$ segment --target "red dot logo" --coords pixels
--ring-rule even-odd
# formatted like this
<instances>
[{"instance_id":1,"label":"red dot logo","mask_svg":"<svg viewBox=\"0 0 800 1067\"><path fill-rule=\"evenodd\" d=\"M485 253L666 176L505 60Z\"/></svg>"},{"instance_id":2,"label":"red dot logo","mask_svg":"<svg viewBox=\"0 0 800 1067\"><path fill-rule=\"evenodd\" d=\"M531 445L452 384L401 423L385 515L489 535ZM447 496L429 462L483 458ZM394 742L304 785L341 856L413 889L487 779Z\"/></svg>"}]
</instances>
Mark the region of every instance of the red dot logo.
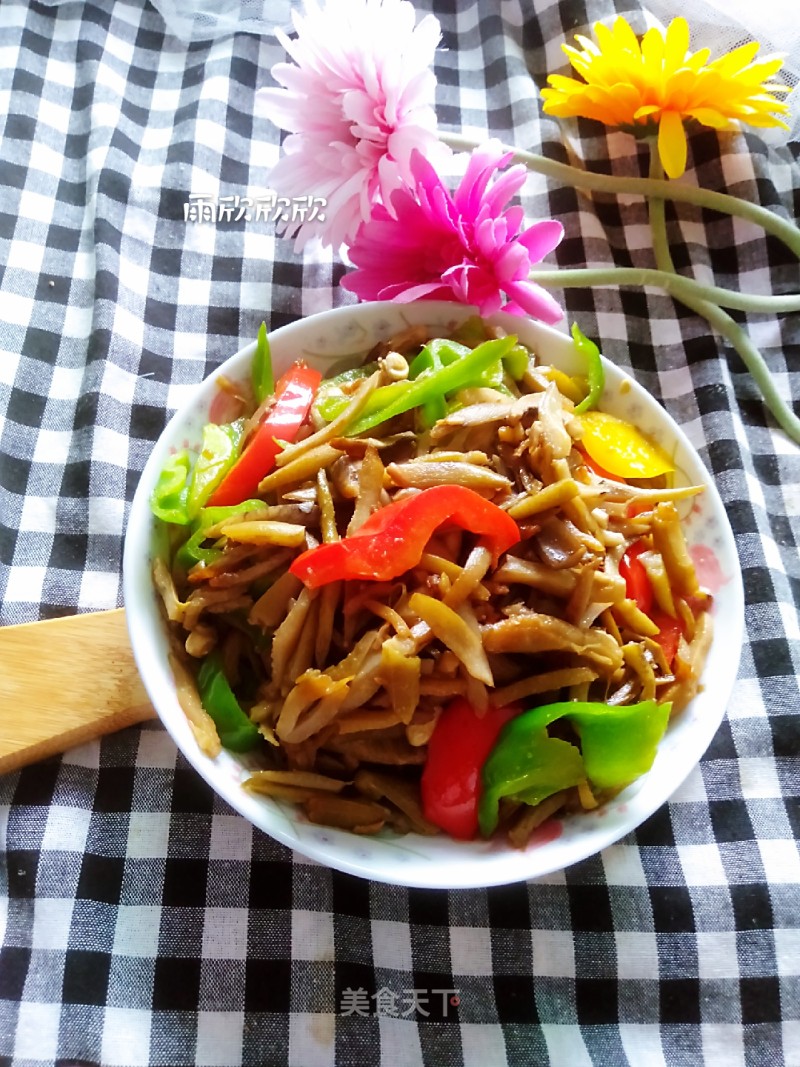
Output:
<instances>
[{"instance_id":1,"label":"red dot logo","mask_svg":"<svg viewBox=\"0 0 800 1067\"><path fill-rule=\"evenodd\" d=\"M455 995L450 998L450 1004L455 1007L459 1006L460 1002L460 997L457 995Z\"/></svg>"}]
</instances>

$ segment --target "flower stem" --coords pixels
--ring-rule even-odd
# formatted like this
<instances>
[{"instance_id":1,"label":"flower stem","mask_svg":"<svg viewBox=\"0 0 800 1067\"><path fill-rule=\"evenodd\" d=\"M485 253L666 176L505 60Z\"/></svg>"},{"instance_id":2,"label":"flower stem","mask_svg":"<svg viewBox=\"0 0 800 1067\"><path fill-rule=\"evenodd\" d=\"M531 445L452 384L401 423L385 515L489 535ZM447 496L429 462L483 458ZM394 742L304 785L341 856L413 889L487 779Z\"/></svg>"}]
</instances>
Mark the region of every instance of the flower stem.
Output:
<instances>
[{"instance_id":1,"label":"flower stem","mask_svg":"<svg viewBox=\"0 0 800 1067\"><path fill-rule=\"evenodd\" d=\"M668 242L666 227L666 221L665 200L656 198L652 199L648 198L647 203L651 233L653 240L653 248L657 269L666 273L677 275ZM663 166L657 148L651 141L649 145L650 153L649 180L654 181L662 180L664 176Z\"/></svg>"},{"instance_id":2,"label":"flower stem","mask_svg":"<svg viewBox=\"0 0 800 1067\"><path fill-rule=\"evenodd\" d=\"M686 203L742 218L754 223L783 242L800 259L800 230L791 222L760 206L731 195L662 179L619 177L594 173L511 146L505 146L514 156L515 160L524 164L531 171L572 186L598 192L638 195L659 203L668 200ZM457 133L440 132L440 139L455 151L468 151L478 146L478 141Z\"/></svg>"},{"instance_id":3,"label":"flower stem","mask_svg":"<svg viewBox=\"0 0 800 1067\"><path fill-rule=\"evenodd\" d=\"M575 288L597 286L657 286L678 299L694 297L711 301L720 306L755 313L800 312L800 293L781 296L753 295L715 286L708 286L672 272L661 269L642 268L602 267L550 270L534 269L528 277L544 287Z\"/></svg>"},{"instance_id":4,"label":"flower stem","mask_svg":"<svg viewBox=\"0 0 800 1067\"><path fill-rule=\"evenodd\" d=\"M770 370L760 352L753 343L744 329L737 324L723 309L712 303L681 298L681 302L705 318L713 328L731 344L739 354L760 390L767 407L778 423L791 439L800 445L800 420L789 407L776 388Z\"/></svg>"},{"instance_id":5,"label":"flower stem","mask_svg":"<svg viewBox=\"0 0 800 1067\"><path fill-rule=\"evenodd\" d=\"M712 327L732 345L739 354L760 390L766 405L784 431L794 440L800 444L800 420L788 406L776 389L769 369L763 357L744 330L720 306L698 295L684 292L674 294L683 304L706 319ZM667 239L665 213L665 201L661 199L648 200L650 223L655 259L660 272L674 273L674 266ZM651 158L650 173L654 180L659 180L663 173L657 151L651 145Z\"/></svg>"}]
</instances>

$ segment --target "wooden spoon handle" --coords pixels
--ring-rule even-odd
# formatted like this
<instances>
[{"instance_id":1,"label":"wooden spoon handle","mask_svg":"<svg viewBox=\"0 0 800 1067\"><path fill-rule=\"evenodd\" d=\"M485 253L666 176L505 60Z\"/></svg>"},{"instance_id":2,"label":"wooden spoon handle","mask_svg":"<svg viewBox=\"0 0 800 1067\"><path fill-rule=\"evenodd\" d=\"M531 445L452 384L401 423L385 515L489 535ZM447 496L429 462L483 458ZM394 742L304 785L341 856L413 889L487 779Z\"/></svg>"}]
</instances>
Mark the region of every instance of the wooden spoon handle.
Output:
<instances>
[{"instance_id":1,"label":"wooden spoon handle","mask_svg":"<svg viewBox=\"0 0 800 1067\"><path fill-rule=\"evenodd\" d=\"M7 772L113 731L156 716L139 677L128 639L124 608L0 628L0 773Z\"/></svg>"}]
</instances>

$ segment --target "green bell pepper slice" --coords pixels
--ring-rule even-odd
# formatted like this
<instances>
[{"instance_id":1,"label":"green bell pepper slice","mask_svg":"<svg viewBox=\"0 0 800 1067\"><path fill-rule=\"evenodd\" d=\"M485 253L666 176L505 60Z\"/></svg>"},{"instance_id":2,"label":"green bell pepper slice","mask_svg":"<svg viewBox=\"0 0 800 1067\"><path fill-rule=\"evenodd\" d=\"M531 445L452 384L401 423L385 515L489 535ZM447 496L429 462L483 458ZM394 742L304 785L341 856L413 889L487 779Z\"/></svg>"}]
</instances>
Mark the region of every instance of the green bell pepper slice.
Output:
<instances>
[{"instance_id":1,"label":"green bell pepper slice","mask_svg":"<svg viewBox=\"0 0 800 1067\"><path fill-rule=\"evenodd\" d=\"M197 455L189 449L184 449L171 456L163 466L150 499L151 510L160 521L180 525L188 525L192 522L235 461L239 453L245 422L241 419L228 424L207 423L203 430L200 451Z\"/></svg>"},{"instance_id":2,"label":"green bell pepper slice","mask_svg":"<svg viewBox=\"0 0 800 1067\"><path fill-rule=\"evenodd\" d=\"M366 379L379 367L375 361L343 371L329 379L323 379L317 389L313 405L315 412L326 422L331 422L346 408L352 398L343 388L354 382Z\"/></svg>"},{"instance_id":3,"label":"green bell pepper slice","mask_svg":"<svg viewBox=\"0 0 800 1067\"><path fill-rule=\"evenodd\" d=\"M348 428L348 434L359 434L396 416L463 388L486 383L480 377L517 344L517 337L512 336L486 341L473 350L466 349L455 342L439 339L437 355L442 365L416 378L399 381L375 390L362 413ZM445 346L455 347L456 358L445 363Z\"/></svg>"},{"instance_id":4,"label":"green bell pepper slice","mask_svg":"<svg viewBox=\"0 0 800 1067\"><path fill-rule=\"evenodd\" d=\"M262 321L257 337L256 351L251 366L251 381L254 398L258 406L267 398L275 392L275 385L270 346L267 333L266 323Z\"/></svg>"},{"instance_id":5,"label":"green bell pepper slice","mask_svg":"<svg viewBox=\"0 0 800 1067\"><path fill-rule=\"evenodd\" d=\"M530 352L522 344L517 344L511 349L503 359L503 363L506 373L515 381L521 380L528 368L530 361Z\"/></svg>"},{"instance_id":6,"label":"green bell pepper slice","mask_svg":"<svg viewBox=\"0 0 800 1067\"><path fill-rule=\"evenodd\" d=\"M200 452L194 465L189 483L186 509L190 520L195 518L201 508L211 496L235 462L240 452L245 423L245 419L239 419L232 423L224 424L207 423L203 430Z\"/></svg>"},{"instance_id":7,"label":"green bell pepper slice","mask_svg":"<svg viewBox=\"0 0 800 1067\"><path fill-rule=\"evenodd\" d=\"M453 333L454 340L466 345L472 349L488 339L486 324L480 316L471 316L459 325ZM515 381L520 380L528 368L530 357L529 351L522 344L516 344L502 360L504 371Z\"/></svg>"},{"instance_id":8,"label":"green bell pepper slice","mask_svg":"<svg viewBox=\"0 0 800 1067\"><path fill-rule=\"evenodd\" d=\"M428 375L467 357L475 350L453 340L436 338L430 341L422 350L409 367L409 378L414 379ZM505 355L494 360L467 385L489 387L509 395L510 391L505 383L506 361L508 357ZM431 425L446 414L448 407L442 395L438 395L423 405L423 410L427 415L429 404L435 414L435 418L426 419L426 425ZM507 353L509 355L520 345L516 345Z\"/></svg>"},{"instance_id":9,"label":"green bell pepper slice","mask_svg":"<svg viewBox=\"0 0 800 1067\"><path fill-rule=\"evenodd\" d=\"M188 570L198 563L208 565L221 555L222 550L216 547L202 548L203 543L207 538L207 530L223 520L236 514L263 508L265 503L259 499L250 499L236 505L209 507L202 507L192 523L190 535L177 551L175 559L176 565L184 570Z\"/></svg>"},{"instance_id":10,"label":"green bell pepper slice","mask_svg":"<svg viewBox=\"0 0 800 1067\"><path fill-rule=\"evenodd\" d=\"M150 499L151 510L157 518L167 523L185 525L189 523L188 502L190 478L194 463L194 454L186 448L171 456L162 468Z\"/></svg>"},{"instance_id":11,"label":"green bell pepper slice","mask_svg":"<svg viewBox=\"0 0 800 1067\"><path fill-rule=\"evenodd\" d=\"M613 706L597 702L580 702L577 707L566 703L567 712L579 735L588 780L600 789L616 789L626 786L651 769L659 744L667 728L671 709L671 702L658 703L654 700L646 700L633 705Z\"/></svg>"},{"instance_id":12,"label":"green bell pepper slice","mask_svg":"<svg viewBox=\"0 0 800 1067\"><path fill-rule=\"evenodd\" d=\"M621 789L649 770L655 758L657 748L668 724L671 704L647 700L632 705L618 706L586 701L561 702L534 708L522 713L505 725L482 770L482 793L479 805L479 823L482 835L489 837L498 824L500 798L509 797L534 805L555 793L585 781L601 789ZM580 739L580 747L548 735L546 726L563 717L570 718Z\"/></svg>"},{"instance_id":13,"label":"green bell pepper slice","mask_svg":"<svg viewBox=\"0 0 800 1067\"><path fill-rule=\"evenodd\" d=\"M584 335L575 322L570 330L577 351L586 361L587 373L586 373L589 389L587 396L575 407L575 413L579 414L596 407L603 393L605 384L605 374L600 351L596 344Z\"/></svg>"},{"instance_id":14,"label":"green bell pepper slice","mask_svg":"<svg viewBox=\"0 0 800 1067\"><path fill-rule=\"evenodd\" d=\"M468 354L472 350L459 342L442 339L433 339L422 349L409 366L409 379L415 380L434 373ZM421 405L423 426L428 429L447 414L447 406L443 394L434 394Z\"/></svg>"},{"instance_id":15,"label":"green bell pepper slice","mask_svg":"<svg viewBox=\"0 0 800 1067\"><path fill-rule=\"evenodd\" d=\"M232 751L243 752L251 750L259 741L261 736L257 726L245 713L232 690L223 670L219 653L215 650L205 657L200 667L197 678L198 690L202 704L214 722L223 747Z\"/></svg>"},{"instance_id":16,"label":"green bell pepper slice","mask_svg":"<svg viewBox=\"0 0 800 1067\"><path fill-rule=\"evenodd\" d=\"M435 338L428 342L409 365L409 378L414 380L424 375L429 374L468 356L474 350L459 342L443 338Z\"/></svg>"},{"instance_id":17,"label":"green bell pepper slice","mask_svg":"<svg viewBox=\"0 0 800 1067\"><path fill-rule=\"evenodd\" d=\"M525 353L525 368L528 360L527 352L517 344L516 338L485 341L474 349L455 340L436 338L427 343L410 364L408 378L377 389L369 399L360 417L348 429L349 434L358 434L412 408L420 408L423 426L429 427L448 412L447 394L472 386L486 386L511 395L504 381L507 354L513 365L519 350ZM342 387L373 373L377 366L376 362L346 371L320 384L314 406L318 415L328 423L345 409L351 398Z\"/></svg>"}]
</instances>

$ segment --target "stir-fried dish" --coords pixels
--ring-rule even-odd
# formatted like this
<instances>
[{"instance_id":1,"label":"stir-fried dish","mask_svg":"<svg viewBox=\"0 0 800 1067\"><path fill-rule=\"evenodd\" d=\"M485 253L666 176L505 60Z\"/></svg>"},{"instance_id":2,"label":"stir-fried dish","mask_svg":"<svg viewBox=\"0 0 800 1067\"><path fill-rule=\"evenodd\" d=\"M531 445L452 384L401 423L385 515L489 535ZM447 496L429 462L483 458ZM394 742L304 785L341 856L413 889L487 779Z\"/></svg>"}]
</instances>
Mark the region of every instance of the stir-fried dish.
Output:
<instances>
[{"instance_id":1,"label":"stir-fried dish","mask_svg":"<svg viewBox=\"0 0 800 1067\"><path fill-rule=\"evenodd\" d=\"M680 523L701 486L676 486L671 458L633 425L602 411L603 369L596 346L572 329L587 372L573 379L477 318L440 337L416 326L376 346L361 365L325 380L300 359L274 384L266 332L263 326L249 383L222 383L240 414L228 422L207 424L199 449L171 456L152 496L153 511L170 530L170 558L156 562L154 576L169 623L179 697L200 746L211 757L223 748L253 754L246 789L299 804L310 821L360 832L445 832L461 839L504 833L519 848L553 814L591 810L649 770L669 720L694 696L711 635L708 593L700 588Z\"/></svg>"}]
</instances>

